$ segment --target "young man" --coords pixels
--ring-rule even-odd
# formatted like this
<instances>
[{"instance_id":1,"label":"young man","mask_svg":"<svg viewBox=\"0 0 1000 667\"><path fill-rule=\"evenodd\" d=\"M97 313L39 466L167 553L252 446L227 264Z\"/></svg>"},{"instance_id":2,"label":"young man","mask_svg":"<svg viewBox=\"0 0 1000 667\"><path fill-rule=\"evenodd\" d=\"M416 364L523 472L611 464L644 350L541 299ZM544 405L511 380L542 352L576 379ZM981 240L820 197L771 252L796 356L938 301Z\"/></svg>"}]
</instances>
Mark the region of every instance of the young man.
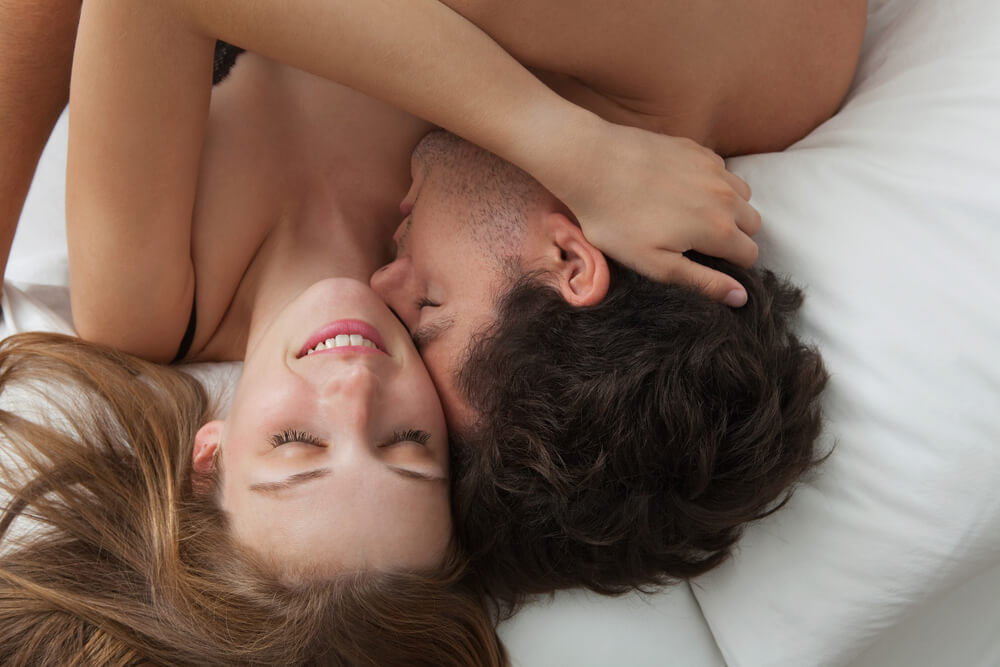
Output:
<instances>
[{"instance_id":1,"label":"young man","mask_svg":"<svg viewBox=\"0 0 1000 667\"><path fill-rule=\"evenodd\" d=\"M687 288L656 283L608 259L588 241L563 204L528 175L487 152L444 132L425 136L412 157L413 184L401 207L407 216L396 232L397 259L374 274L371 284L408 327L441 395L453 439L456 527L475 555L479 573L497 597L515 605L522 595L581 585L603 593L700 574L725 559L745 523L773 511L797 480L820 459L813 446L820 429L819 397L827 378L819 353L804 346L791 331L791 319L801 302L801 292L767 272L740 269L722 262L706 262L740 280L750 296L746 306L735 310Z\"/></svg>"}]
</instances>

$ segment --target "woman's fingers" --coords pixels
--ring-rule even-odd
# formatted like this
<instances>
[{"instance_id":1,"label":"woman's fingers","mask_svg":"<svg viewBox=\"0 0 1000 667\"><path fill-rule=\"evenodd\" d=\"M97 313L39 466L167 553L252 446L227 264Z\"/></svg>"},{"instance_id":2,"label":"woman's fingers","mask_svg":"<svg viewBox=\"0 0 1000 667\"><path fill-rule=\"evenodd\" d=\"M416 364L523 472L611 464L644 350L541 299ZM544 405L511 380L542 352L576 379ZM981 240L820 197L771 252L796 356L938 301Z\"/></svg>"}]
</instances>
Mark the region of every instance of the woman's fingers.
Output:
<instances>
[{"instance_id":1,"label":"woman's fingers","mask_svg":"<svg viewBox=\"0 0 1000 667\"><path fill-rule=\"evenodd\" d=\"M662 282L687 285L696 289L715 301L720 302L732 307L741 307L747 303L747 294L745 289L737 280L726 274L696 262L678 254L672 254L664 263L664 271L657 279Z\"/></svg>"},{"instance_id":2,"label":"woman's fingers","mask_svg":"<svg viewBox=\"0 0 1000 667\"><path fill-rule=\"evenodd\" d=\"M725 161L717 154L689 139L655 135L633 128L608 125L605 129L614 140L602 155L610 156L595 177L580 177L591 186L577 191L579 199L566 202L575 213L588 240L608 255L654 280L693 286L714 300L738 307L746 302L746 293L738 281L723 273L704 266L683 255L690 250L721 259L739 267L751 267L757 259L758 247L751 237L761 228L761 215L748 203L752 193L748 183L726 169Z\"/></svg>"},{"instance_id":3,"label":"woman's fingers","mask_svg":"<svg viewBox=\"0 0 1000 667\"><path fill-rule=\"evenodd\" d=\"M723 177L730 186L743 200L748 201L751 199L752 191L750 187L745 181L735 174L727 170L723 166Z\"/></svg>"},{"instance_id":4,"label":"woman's fingers","mask_svg":"<svg viewBox=\"0 0 1000 667\"><path fill-rule=\"evenodd\" d=\"M690 225L689 248L705 255L719 258L741 267L748 268L756 262L759 248L750 236L760 229L760 215L748 202L731 194L734 210L721 206L709 210L703 219ZM670 247L665 244L660 247L664 250L678 250L678 247Z\"/></svg>"},{"instance_id":5,"label":"woman's fingers","mask_svg":"<svg viewBox=\"0 0 1000 667\"><path fill-rule=\"evenodd\" d=\"M750 203L752 192L750 186L739 177L729 171L725 171L722 176L726 182L739 197L734 202L734 219L739 228L749 236L753 236L761 229L761 217L759 213Z\"/></svg>"},{"instance_id":6,"label":"woman's fingers","mask_svg":"<svg viewBox=\"0 0 1000 667\"><path fill-rule=\"evenodd\" d=\"M760 230L762 223L762 218L759 212L747 201L742 201L739 205L735 220L737 225L743 232L749 236L753 236Z\"/></svg>"},{"instance_id":7,"label":"woman's fingers","mask_svg":"<svg viewBox=\"0 0 1000 667\"><path fill-rule=\"evenodd\" d=\"M704 255L720 258L740 267L749 268L756 262L759 251L757 244L751 238L733 225L723 233L712 233L707 235L702 243L695 245L692 249Z\"/></svg>"}]
</instances>

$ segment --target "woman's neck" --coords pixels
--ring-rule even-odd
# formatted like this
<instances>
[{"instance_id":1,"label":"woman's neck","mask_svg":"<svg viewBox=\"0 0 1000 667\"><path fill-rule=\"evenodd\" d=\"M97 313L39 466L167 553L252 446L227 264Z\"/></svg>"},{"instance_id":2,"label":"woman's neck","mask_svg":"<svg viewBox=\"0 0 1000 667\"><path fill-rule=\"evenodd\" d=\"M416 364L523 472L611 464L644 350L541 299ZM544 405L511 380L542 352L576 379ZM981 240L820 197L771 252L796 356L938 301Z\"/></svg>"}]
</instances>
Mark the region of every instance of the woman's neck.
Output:
<instances>
[{"instance_id":1,"label":"woman's neck","mask_svg":"<svg viewBox=\"0 0 1000 667\"><path fill-rule=\"evenodd\" d=\"M241 360L249 344L289 301L319 279L348 276L366 283L372 272L388 260L388 243L400 219L398 205L409 185L409 154L428 127L425 123L343 87L247 54L221 92L232 99L220 98L221 122L238 135L217 140L218 152L229 156L249 143L273 146L271 160L262 160L251 152L236 164L230 159L217 169L231 183L234 169L250 172L255 205L241 209L238 216L228 201L213 209L205 203L205 237L202 269L210 276L213 262L220 261L219 248L243 240L245 258L237 269L243 273L218 308L215 322L192 356L196 360ZM218 193L217 178L203 180L205 193ZM251 97L263 89L281 92L262 100ZM246 246L248 228L255 228L253 245ZM237 127L232 119L238 111L243 114ZM199 296L199 328L202 324L200 307L206 294ZM247 186L238 194L245 202ZM215 288L205 283L198 290ZM228 212L227 222L219 221Z\"/></svg>"},{"instance_id":2,"label":"woman's neck","mask_svg":"<svg viewBox=\"0 0 1000 667\"><path fill-rule=\"evenodd\" d=\"M332 214L330 208L324 207L321 215L313 205L313 211L304 211L293 221L279 224L265 241L245 280L249 317L246 328L246 343L249 347L258 336L289 303L307 288L318 281L333 277L345 277L367 283L372 273L388 260L388 240L392 230L388 224L374 224L360 216L339 210Z\"/></svg>"},{"instance_id":3,"label":"woman's neck","mask_svg":"<svg viewBox=\"0 0 1000 667\"><path fill-rule=\"evenodd\" d=\"M332 277L349 277L366 283L373 272L388 260L388 243L399 215L375 214L375 208L367 203L351 202L346 196L340 203L321 194L324 190L314 186L309 189L311 196L299 198L294 207L287 210L266 235L241 279L231 302L214 335L196 356L196 360L242 360L249 346L290 301L315 282Z\"/></svg>"}]
</instances>

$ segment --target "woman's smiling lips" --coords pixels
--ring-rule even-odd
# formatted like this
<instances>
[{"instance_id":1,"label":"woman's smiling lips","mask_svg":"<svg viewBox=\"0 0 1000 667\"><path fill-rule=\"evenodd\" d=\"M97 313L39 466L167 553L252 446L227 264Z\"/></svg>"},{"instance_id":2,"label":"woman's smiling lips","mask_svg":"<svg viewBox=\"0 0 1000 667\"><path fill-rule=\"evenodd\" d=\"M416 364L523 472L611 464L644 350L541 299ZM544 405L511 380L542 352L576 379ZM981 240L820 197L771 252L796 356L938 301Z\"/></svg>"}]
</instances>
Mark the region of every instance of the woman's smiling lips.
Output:
<instances>
[{"instance_id":1,"label":"woman's smiling lips","mask_svg":"<svg viewBox=\"0 0 1000 667\"><path fill-rule=\"evenodd\" d=\"M308 355L328 352L335 353L388 354L384 342L379 333L372 325L360 320L340 320L326 324L311 335L298 354L297 359Z\"/></svg>"}]
</instances>

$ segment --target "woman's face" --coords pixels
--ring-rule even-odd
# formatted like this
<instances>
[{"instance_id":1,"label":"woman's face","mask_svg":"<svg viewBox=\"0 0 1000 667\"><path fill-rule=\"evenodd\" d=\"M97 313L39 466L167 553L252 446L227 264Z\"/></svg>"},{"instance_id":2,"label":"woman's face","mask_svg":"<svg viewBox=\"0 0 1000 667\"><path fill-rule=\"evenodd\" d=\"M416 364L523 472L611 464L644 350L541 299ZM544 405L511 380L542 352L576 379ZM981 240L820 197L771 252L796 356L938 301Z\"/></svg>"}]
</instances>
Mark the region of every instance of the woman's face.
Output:
<instances>
[{"instance_id":1,"label":"woman's face","mask_svg":"<svg viewBox=\"0 0 1000 667\"><path fill-rule=\"evenodd\" d=\"M314 284L284 308L251 345L229 414L221 425L221 501L238 539L287 572L318 576L354 569L416 569L433 567L442 560L451 534L446 427L440 402L428 374L405 329L367 285L350 279L331 279ZM199 433L194 465L208 454L201 444L212 440L209 425ZM337 347L326 348L326 339Z\"/></svg>"}]
</instances>

